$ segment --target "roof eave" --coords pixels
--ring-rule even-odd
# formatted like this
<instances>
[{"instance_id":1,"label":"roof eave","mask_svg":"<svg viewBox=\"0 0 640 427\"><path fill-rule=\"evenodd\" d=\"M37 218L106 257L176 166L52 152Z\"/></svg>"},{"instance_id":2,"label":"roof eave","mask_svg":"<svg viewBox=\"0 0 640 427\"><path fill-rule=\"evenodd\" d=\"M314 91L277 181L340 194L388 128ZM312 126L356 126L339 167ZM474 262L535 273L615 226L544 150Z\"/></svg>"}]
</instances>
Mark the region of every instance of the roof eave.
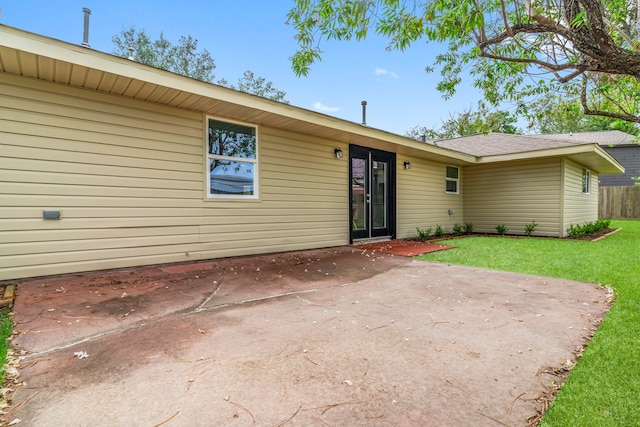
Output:
<instances>
[{"instance_id":1,"label":"roof eave","mask_svg":"<svg viewBox=\"0 0 640 427\"><path fill-rule=\"evenodd\" d=\"M99 82L103 79L96 79L93 87L85 80L80 84L73 84L71 75L75 66L77 74L95 71L126 79L132 83L120 86L129 87L134 83L162 88L173 92L157 99L141 99L134 96L129 97L159 104L200 111L206 114L223 116L229 112L228 118L330 139L345 143L363 144L404 154L462 165L476 162L475 156L416 141L406 137L320 113L179 75L85 47L69 43L0 24L0 53L11 56L25 54L27 60L16 60L15 65L5 64L5 72L86 89L100 91ZM69 65L69 78L42 77L37 67L42 57L57 63ZM125 89L119 92L106 92L121 96L128 96ZM31 67L27 70L20 70L14 67ZM151 90L145 90L148 94L158 93Z\"/></svg>"},{"instance_id":2,"label":"roof eave","mask_svg":"<svg viewBox=\"0 0 640 427\"><path fill-rule=\"evenodd\" d=\"M555 157L566 157L600 174L622 174L625 170L621 164L601 147L597 144L587 144L564 147L497 155L481 156L477 157L477 163L481 164L502 162L520 160L525 160Z\"/></svg>"}]
</instances>

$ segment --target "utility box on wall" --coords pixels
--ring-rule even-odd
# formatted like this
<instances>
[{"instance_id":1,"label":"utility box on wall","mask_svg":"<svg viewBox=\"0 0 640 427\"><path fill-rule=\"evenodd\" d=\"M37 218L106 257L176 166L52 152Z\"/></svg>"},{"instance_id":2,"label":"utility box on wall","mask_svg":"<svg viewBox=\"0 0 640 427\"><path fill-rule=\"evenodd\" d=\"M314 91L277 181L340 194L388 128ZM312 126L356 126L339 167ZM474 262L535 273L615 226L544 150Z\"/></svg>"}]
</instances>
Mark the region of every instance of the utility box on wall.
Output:
<instances>
[{"instance_id":1,"label":"utility box on wall","mask_svg":"<svg viewBox=\"0 0 640 427\"><path fill-rule=\"evenodd\" d=\"M43 210L43 219L48 220L58 219L57 220L61 219L61 211L59 210Z\"/></svg>"}]
</instances>

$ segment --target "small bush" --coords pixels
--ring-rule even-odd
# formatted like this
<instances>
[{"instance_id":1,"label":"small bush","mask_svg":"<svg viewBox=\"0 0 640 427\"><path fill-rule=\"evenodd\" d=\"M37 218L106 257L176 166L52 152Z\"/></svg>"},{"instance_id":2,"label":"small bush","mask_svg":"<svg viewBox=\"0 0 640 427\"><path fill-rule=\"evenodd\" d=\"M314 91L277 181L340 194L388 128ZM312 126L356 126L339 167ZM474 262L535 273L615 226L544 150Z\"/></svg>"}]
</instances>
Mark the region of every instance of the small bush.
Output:
<instances>
[{"instance_id":1,"label":"small bush","mask_svg":"<svg viewBox=\"0 0 640 427\"><path fill-rule=\"evenodd\" d=\"M583 236L584 232L581 226L570 224L566 231L570 237L576 239Z\"/></svg>"},{"instance_id":2,"label":"small bush","mask_svg":"<svg viewBox=\"0 0 640 427\"><path fill-rule=\"evenodd\" d=\"M463 226L457 223L453 225L452 230L453 234L456 236L458 236L462 234Z\"/></svg>"},{"instance_id":3,"label":"small bush","mask_svg":"<svg viewBox=\"0 0 640 427\"><path fill-rule=\"evenodd\" d=\"M442 237L444 234L444 230L442 226L441 225L437 225L435 231L434 235L437 237Z\"/></svg>"},{"instance_id":4,"label":"small bush","mask_svg":"<svg viewBox=\"0 0 640 427\"><path fill-rule=\"evenodd\" d=\"M469 222L468 222L464 224L464 230L465 234L472 234L474 228L473 223Z\"/></svg>"},{"instance_id":5,"label":"small bush","mask_svg":"<svg viewBox=\"0 0 640 427\"><path fill-rule=\"evenodd\" d=\"M432 231L431 227L425 229L421 229L418 227L416 227L417 237L418 241L422 242L427 241Z\"/></svg>"},{"instance_id":6,"label":"small bush","mask_svg":"<svg viewBox=\"0 0 640 427\"><path fill-rule=\"evenodd\" d=\"M596 223L598 227L599 230L608 229L609 229L611 224L611 220L607 219L598 219Z\"/></svg>"},{"instance_id":7,"label":"small bush","mask_svg":"<svg viewBox=\"0 0 640 427\"><path fill-rule=\"evenodd\" d=\"M570 237L576 239L584 236L590 234L603 230L608 229L610 226L611 221L607 219L600 219L595 222L588 222L581 225L577 225L571 224L566 230Z\"/></svg>"},{"instance_id":8,"label":"small bush","mask_svg":"<svg viewBox=\"0 0 640 427\"><path fill-rule=\"evenodd\" d=\"M496 230L498 234L503 235L508 231L508 229L505 224L500 224L496 226Z\"/></svg>"},{"instance_id":9,"label":"small bush","mask_svg":"<svg viewBox=\"0 0 640 427\"><path fill-rule=\"evenodd\" d=\"M532 234L535 230L538 224L537 224L535 220L532 221L532 222L525 225L524 229L525 233L527 236L531 236Z\"/></svg>"}]
</instances>

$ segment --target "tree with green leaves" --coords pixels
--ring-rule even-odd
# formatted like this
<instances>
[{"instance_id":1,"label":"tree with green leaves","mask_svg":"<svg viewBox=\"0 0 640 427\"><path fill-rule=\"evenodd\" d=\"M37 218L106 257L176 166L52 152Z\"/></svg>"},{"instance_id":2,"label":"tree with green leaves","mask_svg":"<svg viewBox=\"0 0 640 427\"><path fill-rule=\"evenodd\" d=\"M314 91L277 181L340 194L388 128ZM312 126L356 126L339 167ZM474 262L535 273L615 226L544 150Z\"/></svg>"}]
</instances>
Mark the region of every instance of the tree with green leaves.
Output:
<instances>
[{"instance_id":1,"label":"tree with green leaves","mask_svg":"<svg viewBox=\"0 0 640 427\"><path fill-rule=\"evenodd\" d=\"M210 83L214 83L215 76L213 71L216 67L213 57L206 48L200 51L198 47L198 40L189 35L180 37L178 44L173 44L161 33L159 39L153 40L149 37L144 29L139 31L133 27L123 30L112 38L114 45L114 54L121 57L130 58L140 63L162 69ZM288 103L285 97L287 93L274 87L273 83L255 75L252 71L247 70L238 81L237 85L232 85L225 79L220 79L217 84L244 92L281 102Z\"/></svg>"},{"instance_id":2,"label":"tree with green leaves","mask_svg":"<svg viewBox=\"0 0 640 427\"><path fill-rule=\"evenodd\" d=\"M471 107L459 113L451 114L448 119L442 122L442 126L438 129L416 126L405 135L416 140L429 139L446 139L482 133L496 132L514 134L521 134L523 131L516 126L518 118L510 112L503 110L490 110L484 103L480 102L477 109Z\"/></svg>"},{"instance_id":3,"label":"tree with green leaves","mask_svg":"<svg viewBox=\"0 0 640 427\"><path fill-rule=\"evenodd\" d=\"M596 0L426 0L422 1L400 0L295 0L295 5L287 14L287 22L295 28L299 49L291 58L293 70L299 75L307 75L313 63L322 57L321 42L326 39L349 40L363 40L372 31L389 39L388 49L403 50L419 40L448 44L447 51L436 56L434 66L440 68L441 80L437 86L445 98L453 96L466 71L470 74L475 86L482 90L486 100L496 106L505 101L515 102L517 114L526 113L532 97L541 98L558 92L570 99L579 99L583 113L640 123L640 66L639 9L637 1L617 0L604 1Z\"/></svg>"},{"instance_id":4,"label":"tree with green leaves","mask_svg":"<svg viewBox=\"0 0 640 427\"><path fill-rule=\"evenodd\" d=\"M636 123L608 117L604 116L585 115L581 107L579 99L567 100L559 96L550 96L539 100L535 104L531 106L529 113L530 122L529 129L537 133L545 134L552 133L562 133L596 131L605 130L619 130L634 135L640 135L640 126Z\"/></svg>"},{"instance_id":5,"label":"tree with green leaves","mask_svg":"<svg viewBox=\"0 0 640 427\"><path fill-rule=\"evenodd\" d=\"M287 93L276 88L275 87L272 82L268 81L263 77L256 77L252 71L248 70L244 72L242 77L238 79L237 85L230 84L229 82L224 79L219 80L217 84L241 91L288 104L290 102L285 98Z\"/></svg>"},{"instance_id":6,"label":"tree with green leaves","mask_svg":"<svg viewBox=\"0 0 640 427\"><path fill-rule=\"evenodd\" d=\"M177 45L173 44L164 37L162 32L158 40L151 40L144 29L137 32L134 26L124 30L111 38L114 44L114 54L121 57L130 58L140 63L169 71L203 81L213 82L215 76L213 72L216 66L213 58L207 50L198 51L198 41L191 36L181 36Z\"/></svg>"}]
</instances>

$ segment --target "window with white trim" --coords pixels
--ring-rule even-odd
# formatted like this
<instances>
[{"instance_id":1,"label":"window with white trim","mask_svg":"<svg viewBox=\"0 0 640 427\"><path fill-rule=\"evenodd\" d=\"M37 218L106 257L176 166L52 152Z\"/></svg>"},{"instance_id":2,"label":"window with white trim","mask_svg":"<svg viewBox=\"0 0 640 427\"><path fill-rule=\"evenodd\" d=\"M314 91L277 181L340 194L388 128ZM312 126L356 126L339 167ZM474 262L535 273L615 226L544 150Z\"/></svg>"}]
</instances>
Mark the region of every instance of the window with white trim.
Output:
<instances>
[{"instance_id":1,"label":"window with white trim","mask_svg":"<svg viewBox=\"0 0 640 427\"><path fill-rule=\"evenodd\" d=\"M582 172L582 193L587 195L590 194L591 182L591 174L589 170L583 167Z\"/></svg>"},{"instance_id":2,"label":"window with white trim","mask_svg":"<svg viewBox=\"0 0 640 427\"><path fill-rule=\"evenodd\" d=\"M207 125L207 156L208 178L207 193L209 197L257 198L258 181L257 140L257 129L253 126L208 118Z\"/></svg>"},{"instance_id":3,"label":"window with white trim","mask_svg":"<svg viewBox=\"0 0 640 427\"><path fill-rule=\"evenodd\" d=\"M459 168L452 166L446 166L446 174L445 183L446 193L453 194L459 194Z\"/></svg>"}]
</instances>

